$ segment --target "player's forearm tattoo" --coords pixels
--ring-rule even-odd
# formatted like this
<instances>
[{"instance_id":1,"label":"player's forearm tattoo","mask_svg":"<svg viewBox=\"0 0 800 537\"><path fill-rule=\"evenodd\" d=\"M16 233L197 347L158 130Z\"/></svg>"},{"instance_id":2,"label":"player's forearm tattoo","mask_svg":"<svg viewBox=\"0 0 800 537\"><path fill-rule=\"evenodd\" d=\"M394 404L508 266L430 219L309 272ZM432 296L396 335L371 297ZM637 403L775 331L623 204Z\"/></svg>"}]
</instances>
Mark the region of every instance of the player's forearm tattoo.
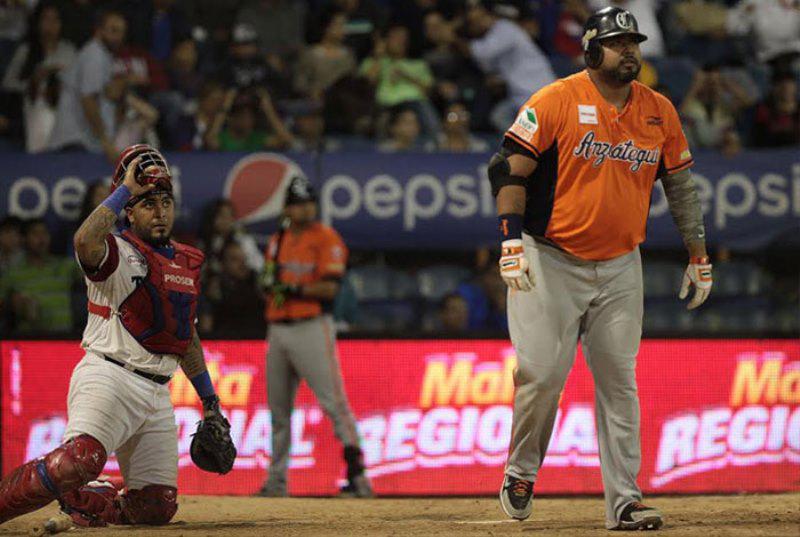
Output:
<instances>
[{"instance_id":1,"label":"player's forearm tattoo","mask_svg":"<svg viewBox=\"0 0 800 537\"><path fill-rule=\"evenodd\" d=\"M180 365L187 378L191 379L201 373L207 370L202 347L197 331L193 331L193 338L188 347L185 353L180 361Z\"/></svg>"},{"instance_id":2,"label":"player's forearm tattoo","mask_svg":"<svg viewBox=\"0 0 800 537\"><path fill-rule=\"evenodd\" d=\"M705 240L705 232L700 202L690 170L684 170L674 174L665 176L661 178L672 217L677 226L685 244Z\"/></svg>"},{"instance_id":3,"label":"player's forearm tattoo","mask_svg":"<svg viewBox=\"0 0 800 537\"><path fill-rule=\"evenodd\" d=\"M82 263L89 267L97 267L102 261L105 254L105 241L106 237L112 230L117 221L117 215L110 209L101 204L89 215L76 232L74 238L75 248Z\"/></svg>"}]
</instances>

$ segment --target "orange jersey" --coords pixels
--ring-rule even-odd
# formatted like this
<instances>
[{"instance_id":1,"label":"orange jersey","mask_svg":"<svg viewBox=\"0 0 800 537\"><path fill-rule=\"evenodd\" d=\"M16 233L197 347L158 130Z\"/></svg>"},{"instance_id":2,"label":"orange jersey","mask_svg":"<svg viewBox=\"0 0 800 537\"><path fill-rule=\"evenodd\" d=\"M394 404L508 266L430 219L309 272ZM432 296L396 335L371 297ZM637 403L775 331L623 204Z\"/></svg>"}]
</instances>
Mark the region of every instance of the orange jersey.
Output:
<instances>
[{"instance_id":1,"label":"orange jersey","mask_svg":"<svg viewBox=\"0 0 800 537\"><path fill-rule=\"evenodd\" d=\"M284 232L278 253L279 279L280 283L303 285L329 278L341 278L345 273L348 251L340 236L334 229L316 221L298 234L290 229ZM323 305L319 300L300 297L288 297L279 309L274 305L272 300L267 300L266 317L268 321L289 320L315 317L323 313ZM268 262L274 259L279 234L275 234L270 239L264 256Z\"/></svg>"},{"instance_id":2,"label":"orange jersey","mask_svg":"<svg viewBox=\"0 0 800 537\"><path fill-rule=\"evenodd\" d=\"M524 229L532 235L544 237L575 256L589 260L607 260L629 252L645 239L645 231L652 189L657 178L686 169L694 163L675 108L664 96L634 81L628 102L621 113L602 97L585 70L542 88L522 106L514 123L505 134L506 138L529 151L538 162L537 168L529 179Z\"/></svg>"}]
</instances>

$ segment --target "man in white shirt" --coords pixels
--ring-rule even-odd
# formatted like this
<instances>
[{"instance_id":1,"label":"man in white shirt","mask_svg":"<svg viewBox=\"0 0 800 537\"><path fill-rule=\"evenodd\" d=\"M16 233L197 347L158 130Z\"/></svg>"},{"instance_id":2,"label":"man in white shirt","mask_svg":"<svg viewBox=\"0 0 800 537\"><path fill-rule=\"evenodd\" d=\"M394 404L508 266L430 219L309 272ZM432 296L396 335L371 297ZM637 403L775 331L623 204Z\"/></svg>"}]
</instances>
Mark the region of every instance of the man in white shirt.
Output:
<instances>
[{"instance_id":1,"label":"man in white shirt","mask_svg":"<svg viewBox=\"0 0 800 537\"><path fill-rule=\"evenodd\" d=\"M492 125L499 131L503 131L514 119L518 110L531 94L543 87L555 81L555 76L547 58L526 32L514 22L497 17L488 7L488 3L482 0L469 1L466 16L467 33L474 37L468 45L470 54L485 73L498 76L506 85L507 97L495 106L491 114Z\"/></svg>"},{"instance_id":2,"label":"man in white shirt","mask_svg":"<svg viewBox=\"0 0 800 537\"><path fill-rule=\"evenodd\" d=\"M96 28L94 37L81 49L75 62L63 75L63 86L59 100L55 124L50 139L49 146L51 150L71 148L79 148L96 153L104 153L111 163L115 160L119 150L113 145L113 132L109 132L105 125L114 124L113 108L104 95L104 88L112 77L114 53L124 42L127 25L123 16L119 12L109 11L102 14Z\"/></svg>"}]
</instances>

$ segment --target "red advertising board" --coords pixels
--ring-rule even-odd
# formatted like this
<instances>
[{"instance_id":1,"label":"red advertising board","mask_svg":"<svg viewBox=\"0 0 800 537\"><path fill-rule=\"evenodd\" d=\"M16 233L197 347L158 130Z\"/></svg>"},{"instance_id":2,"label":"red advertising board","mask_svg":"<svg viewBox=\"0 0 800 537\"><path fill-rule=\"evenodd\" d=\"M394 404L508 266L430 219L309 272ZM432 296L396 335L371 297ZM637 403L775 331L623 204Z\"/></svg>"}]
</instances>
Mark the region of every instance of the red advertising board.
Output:
<instances>
[{"instance_id":1,"label":"red advertising board","mask_svg":"<svg viewBox=\"0 0 800 537\"><path fill-rule=\"evenodd\" d=\"M637 366L642 422L642 466L639 484L648 493L680 493L800 490L800 342L792 340L643 340ZM496 340L349 340L338 343L346 389L360 428L368 471L379 495L495 494L500 485L510 435L512 412L514 353L508 342ZM265 343L260 341L206 341L204 345L213 380L230 423L239 454L233 472L219 477L195 469L188 456L190 437L201 414L191 384L180 374L170 383L177 422L180 459L179 488L187 494L251 494L261 486L270 459L270 422L265 393ZM66 395L71 370L84 354L76 342L2 341L2 467L5 472L28 459L40 456L59 444L66 422ZM598 493L601 489L591 374L579 355L563 393L551 444L536 486L537 494ZM299 389L293 418L290 493L298 495L334 495L343 473L340 444L335 441L332 428L308 388ZM113 456L106 468L108 474L119 473Z\"/></svg>"}]
</instances>

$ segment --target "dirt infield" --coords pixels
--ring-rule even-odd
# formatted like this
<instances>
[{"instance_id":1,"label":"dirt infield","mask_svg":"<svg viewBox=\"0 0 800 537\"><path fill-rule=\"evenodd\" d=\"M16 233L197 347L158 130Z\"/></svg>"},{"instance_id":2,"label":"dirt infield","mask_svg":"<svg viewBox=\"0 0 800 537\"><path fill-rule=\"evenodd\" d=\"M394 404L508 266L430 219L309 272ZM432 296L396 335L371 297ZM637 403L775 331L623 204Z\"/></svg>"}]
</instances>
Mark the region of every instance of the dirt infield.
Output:
<instances>
[{"instance_id":1,"label":"dirt infield","mask_svg":"<svg viewBox=\"0 0 800 537\"><path fill-rule=\"evenodd\" d=\"M524 522L507 521L495 498L455 499L436 498L359 500L333 499L272 499L229 497L192 497L180 498L180 508L173 522L166 527L123 527L74 530L65 535L175 536L190 537L213 536L314 536L325 535L412 536L535 535L559 536L610 535L603 527L603 501L599 498L561 499L536 499L532 518ZM800 536L800 493L774 495L659 497L648 502L665 512L666 524L661 533L684 536ZM45 509L0 526L0 535L30 535L32 527L56 512L55 503Z\"/></svg>"}]
</instances>

